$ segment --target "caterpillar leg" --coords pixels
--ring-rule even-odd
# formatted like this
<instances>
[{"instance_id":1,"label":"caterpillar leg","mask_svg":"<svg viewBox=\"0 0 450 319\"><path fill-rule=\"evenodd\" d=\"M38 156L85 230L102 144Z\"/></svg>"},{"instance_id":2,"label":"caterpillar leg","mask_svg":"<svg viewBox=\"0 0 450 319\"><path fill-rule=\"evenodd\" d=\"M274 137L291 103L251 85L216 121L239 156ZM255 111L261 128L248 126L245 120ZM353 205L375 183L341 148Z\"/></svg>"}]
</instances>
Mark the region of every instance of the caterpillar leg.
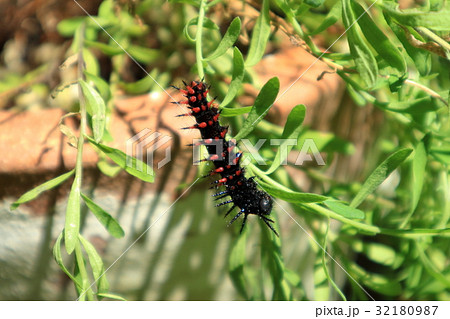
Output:
<instances>
[{"instance_id":1,"label":"caterpillar leg","mask_svg":"<svg viewBox=\"0 0 450 319\"><path fill-rule=\"evenodd\" d=\"M270 222L274 223L274 221L264 216L260 216L268 227L272 230L277 237L279 237L279 234L277 232L270 223Z\"/></svg>"},{"instance_id":2,"label":"caterpillar leg","mask_svg":"<svg viewBox=\"0 0 450 319\"><path fill-rule=\"evenodd\" d=\"M234 216L232 220L229 222L228 226L230 225L244 213L242 210L238 213L238 214Z\"/></svg>"},{"instance_id":3,"label":"caterpillar leg","mask_svg":"<svg viewBox=\"0 0 450 319\"><path fill-rule=\"evenodd\" d=\"M242 233L243 230L246 223L246 222L248 215L249 214L244 214L244 219L242 225L240 229L240 233Z\"/></svg>"},{"instance_id":4,"label":"caterpillar leg","mask_svg":"<svg viewBox=\"0 0 450 319\"><path fill-rule=\"evenodd\" d=\"M234 204L225 215L224 218L226 218L231 212L231 211L235 209L236 207Z\"/></svg>"}]
</instances>

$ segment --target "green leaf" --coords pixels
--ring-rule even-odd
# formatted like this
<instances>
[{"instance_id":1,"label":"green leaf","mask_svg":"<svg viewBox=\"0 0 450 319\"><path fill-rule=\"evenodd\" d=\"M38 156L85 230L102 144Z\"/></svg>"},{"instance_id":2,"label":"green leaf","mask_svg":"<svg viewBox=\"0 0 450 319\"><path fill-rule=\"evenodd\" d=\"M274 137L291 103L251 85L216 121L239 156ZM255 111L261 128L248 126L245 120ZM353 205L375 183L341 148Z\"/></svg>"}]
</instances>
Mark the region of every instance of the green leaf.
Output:
<instances>
[{"instance_id":1,"label":"green leaf","mask_svg":"<svg viewBox=\"0 0 450 319\"><path fill-rule=\"evenodd\" d=\"M414 99L398 102L393 102L389 103L385 109L389 111L401 113L417 114L421 114L429 112L433 112L440 108L435 102L436 100L427 95L425 96Z\"/></svg>"},{"instance_id":2,"label":"green leaf","mask_svg":"<svg viewBox=\"0 0 450 319\"><path fill-rule=\"evenodd\" d=\"M389 26L402 44L406 51L408 55L412 60L421 75L426 75L430 72L431 68L431 55L428 51L421 49L417 48L410 44L404 30L395 22L384 12L384 17Z\"/></svg>"},{"instance_id":3,"label":"green leaf","mask_svg":"<svg viewBox=\"0 0 450 319\"><path fill-rule=\"evenodd\" d=\"M323 202L329 199L329 197L316 194L308 193L303 193L291 191L284 190L271 185L261 181L258 181L258 184L271 195L282 200L293 203L318 203Z\"/></svg>"},{"instance_id":4,"label":"green leaf","mask_svg":"<svg viewBox=\"0 0 450 319\"><path fill-rule=\"evenodd\" d=\"M86 103L86 109L92 119L93 132L95 141L98 142L102 139L104 133L105 127L105 119L106 107L104 102L102 98L98 92L91 86L84 81L80 79L79 81Z\"/></svg>"},{"instance_id":5,"label":"green leaf","mask_svg":"<svg viewBox=\"0 0 450 319\"><path fill-rule=\"evenodd\" d=\"M406 62L402 55L395 45L391 41L377 26L371 18L368 13L365 12L361 5L356 2L357 1L352 1L351 4L355 14L359 18L358 22L365 37L378 54L391 66L398 71L398 74L401 75L405 74L407 70Z\"/></svg>"},{"instance_id":6,"label":"green leaf","mask_svg":"<svg viewBox=\"0 0 450 319\"><path fill-rule=\"evenodd\" d=\"M233 117L244 114L249 113L252 109L253 107L251 106L247 106L249 107L230 108L222 108L221 111L221 116L226 117Z\"/></svg>"},{"instance_id":7,"label":"green leaf","mask_svg":"<svg viewBox=\"0 0 450 319\"><path fill-rule=\"evenodd\" d=\"M230 254L228 266L230 277L235 287L244 299L248 300L248 296L246 290L245 278L244 273L245 257L245 253L247 234L247 229L245 228L243 232L235 241Z\"/></svg>"},{"instance_id":8,"label":"green leaf","mask_svg":"<svg viewBox=\"0 0 450 319\"><path fill-rule=\"evenodd\" d=\"M96 41L86 40L85 38L84 42L87 47L90 47L98 49L103 53L106 55L111 56L119 55L124 53L124 50L120 47L113 41L109 44L104 43Z\"/></svg>"},{"instance_id":9,"label":"green leaf","mask_svg":"<svg viewBox=\"0 0 450 319\"><path fill-rule=\"evenodd\" d=\"M408 148L404 148L397 151L391 155L376 168L371 174L362 186L362 187L350 204L350 207L356 208L364 201L366 197L374 191L388 176L407 159L413 150Z\"/></svg>"},{"instance_id":10,"label":"green leaf","mask_svg":"<svg viewBox=\"0 0 450 319\"><path fill-rule=\"evenodd\" d=\"M28 191L13 203L11 204L10 209L11 211L14 210L20 205L24 203L32 200L36 198L42 193L55 187L59 185L65 181L76 172L72 170L59 176L36 187L29 191Z\"/></svg>"},{"instance_id":11,"label":"green leaf","mask_svg":"<svg viewBox=\"0 0 450 319\"><path fill-rule=\"evenodd\" d=\"M275 101L278 94L280 84L278 77L272 78L265 84L256 98L252 109L243 124L243 126L239 132L235 137L236 140L239 140L245 137L250 133L263 118L267 113Z\"/></svg>"},{"instance_id":12,"label":"green leaf","mask_svg":"<svg viewBox=\"0 0 450 319\"><path fill-rule=\"evenodd\" d=\"M324 241L322 245L322 267L326 277L329 282L344 301L347 301L346 297L332 278L329 273L326 260L327 250L327 246L328 236L330 225L330 219L328 218L327 226L324 238Z\"/></svg>"},{"instance_id":13,"label":"green leaf","mask_svg":"<svg viewBox=\"0 0 450 319\"><path fill-rule=\"evenodd\" d=\"M400 228L404 228L417 207L423 187L427 161L427 146L430 135L425 135L421 142L417 145L414 151L414 156L412 162L412 180L411 185L412 189L411 206L408 215L402 223Z\"/></svg>"},{"instance_id":14,"label":"green leaf","mask_svg":"<svg viewBox=\"0 0 450 319\"><path fill-rule=\"evenodd\" d=\"M72 280L77 287L78 290L82 290L82 285L74 276L65 266L63 262L63 260L61 252L61 241L63 237L64 231L65 230L63 230L58 237L53 247L53 255L55 260L59 266L68 277Z\"/></svg>"},{"instance_id":15,"label":"green leaf","mask_svg":"<svg viewBox=\"0 0 450 319\"><path fill-rule=\"evenodd\" d=\"M349 206L342 203L338 201L332 200L328 200L324 202L326 206L336 213L346 218L355 219L364 219L365 215L364 212L358 209Z\"/></svg>"},{"instance_id":16,"label":"green leaf","mask_svg":"<svg viewBox=\"0 0 450 319\"><path fill-rule=\"evenodd\" d=\"M221 107L224 107L230 103L234 98L237 94L242 84L244 78L245 70L244 62L242 54L237 47L234 47L233 56L233 69L232 80L229 86L228 91L226 95L221 104Z\"/></svg>"},{"instance_id":17,"label":"green leaf","mask_svg":"<svg viewBox=\"0 0 450 319\"><path fill-rule=\"evenodd\" d=\"M155 82L150 76L145 76L145 77L135 82L128 83L124 82L119 82L120 87L122 87L127 93L134 94L141 94L147 92L149 92Z\"/></svg>"},{"instance_id":18,"label":"green leaf","mask_svg":"<svg viewBox=\"0 0 450 319\"><path fill-rule=\"evenodd\" d=\"M350 0L342 0L342 16L344 24L347 31L348 42L353 59L359 74L369 88L373 87L377 80L378 71L376 59L362 37L360 28L356 23L355 15L351 7Z\"/></svg>"},{"instance_id":19,"label":"green leaf","mask_svg":"<svg viewBox=\"0 0 450 319\"><path fill-rule=\"evenodd\" d=\"M111 91L108 84L105 80L100 77L90 73L86 71L84 71L87 81L89 81L93 83L97 89L101 96L104 101L108 101L111 97Z\"/></svg>"},{"instance_id":20,"label":"green leaf","mask_svg":"<svg viewBox=\"0 0 450 319\"><path fill-rule=\"evenodd\" d=\"M304 3L312 7L316 8L320 6L324 3L325 0L304 0Z\"/></svg>"},{"instance_id":21,"label":"green leaf","mask_svg":"<svg viewBox=\"0 0 450 319\"><path fill-rule=\"evenodd\" d=\"M82 50L83 54L83 58L85 62L86 66L86 71L92 74L98 75L100 70L100 67L97 59L93 53L88 49L87 48L83 48Z\"/></svg>"},{"instance_id":22,"label":"green leaf","mask_svg":"<svg viewBox=\"0 0 450 319\"><path fill-rule=\"evenodd\" d=\"M344 154L352 154L355 152L355 148L353 144L347 141L335 136L334 134L327 132L323 132L311 130L303 131L299 137L299 141L303 140L312 139L317 148L321 152L336 152ZM297 149L301 150L303 145L300 142L297 146Z\"/></svg>"},{"instance_id":23,"label":"green leaf","mask_svg":"<svg viewBox=\"0 0 450 319\"><path fill-rule=\"evenodd\" d=\"M85 250L88 256L89 262L91 266L95 282L96 280L97 290L99 293L103 293L107 292L109 288L109 284L106 278L105 273L105 268L102 260L95 248L90 242L86 240L83 236L79 235L79 239Z\"/></svg>"},{"instance_id":24,"label":"green leaf","mask_svg":"<svg viewBox=\"0 0 450 319\"><path fill-rule=\"evenodd\" d=\"M86 265L86 261L81 249L81 245L79 240L77 236L76 246L74 252L75 263L74 268L74 274L78 281L82 283L82 287L81 291L77 291L79 296L80 301L88 300L93 301L93 292L90 283L90 279L87 272Z\"/></svg>"},{"instance_id":25,"label":"green leaf","mask_svg":"<svg viewBox=\"0 0 450 319\"><path fill-rule=\"evenodd\" d=\"M109 162L106 158L106 156L102 154L102 156L97 163L97 166L101 172L107 176L111 177L115 177L121 170L122 169L118 166Z\"/></svg>"},{"instance_id":26,"label":"green leaf","mask_svg":"<svg viewBox=\"0 0 450 319\"><path fill-rule=\"evenodd\" d=\"M379 264L386 266L392 266L395 260L396 256L396 251L391 247L382 244L376 243L366 243L363 248L365 253L369 259Z\"/></svg>"},{"instance_id":27,"label":"green leaf","mask_svg":"<svg viewBox=\"0 0 450 319\"><path fill-rule=\"evenodd\" d=\"M290 288L287 284L287 282L284 277L285 271L285 267L282 255L281 254L281 239L273 233L264 223L261 219L259 224L263 227L262 238L262 245L261 250L263 259L267 265L274 287L273 291L272 300L292 300L292 294ZM278 223L274 224L278 226Z\"/></svg>"},{"instance_id":28,"label":"green leaf","mask_svg":"<svg viewBox=\"0 0 450 319\"><path fill-rule=\"evenodd\" d=\"M117 221L109 214L105 211L88 197L81 193L83 199L90 210L111 235L117 238L123 237L125 233Z\"/></svg>"},{"instance_id":29,"label":"green leaf","mask_svg":"<svg viewBox=\"0 0 450 319\"><path fill-rule=\"evenodd\" d=\"M87 18L88 17L82 16L78 17L77 17L65 19L61 21L57 24L57 31L63 36L68 37L72 37L75 33L76 31Z\"/></svg>"},{"instance_id":30,"label":"green leaf","mask_svg":"<svg viewBox=\"0 0 450 319\"><path fill-rule=\"evenodd\" d=\"M334 24L341 19L342 13L342 6L340 1L337 1L333 6L325 18L319 26L311 34L311 35L315 35L323 31Z\"/></svg>"},{"instance_id":31,"label":"green leaf","mask_svg":"<svg viewBox=\"0 0 450 319\"><path fill-rule=\"evenodd\" d=\"M239 17L236 17L231 23L229 27L224 36L215 50L210 56L203 59L203 61L210 61L215 59L221 56L234 44L238 37L240 33L241 23Z\"/></svg>"},{"instance_id":32,"label":"green leaf","mask_svg":"<svg viewBox=\"0 0 450 319\"><path fill-rule=\"evenodd\" d=\"M128 165L127 162L127 155L123 152L117 149L109 147L105 145L98 143L88 136L86 136L90 143L107 156L119 166L127 172L132 175L146 182L154 182L154 173L152 169L145 163L131 156L128 157Z\"/></svg>"},{"instance_id":33,"label":"green leaf","mask_svg":"<svg viewBox=\"0 0 450 319\"><path fill-rule=\"evenodd\" d=\"M113 1L102 1L98 9L98 16L107 19L117 19L117 17L115 13L115 5Z\"/></svg>"},{"instance_id":34,"label":"green leaf","mask_svg":"<svg viewBox=\"0 0 450 319\"><path fill-rule=\"evenodd\" d=\"M98 293L97 296L102 298L106 298L122 301L127 301L126 299L120 296L114 294L104 293Z\"/></svg>"},{"instance_id":35,"label":"green leaf","mask_svg":"<svg viewBox=\"0 0 450 319\"><path fill-rule=\"evenodd\" d=\"M246 60L245 65L249 67L255 65L260 61L264 54L265 50L270 34L270 27L269 4L269 0L263 0L262 10L259 16L256 21L253 31L252 38L251 37L249 52Z\"/></svg>"},{"instance_id":36,"label":"green leaf","mask_svg":"<svg viewBox=\"0 0 450 319\"><path fill-rule=\"evenodd\" d=\"M271 167L264 173L268 175L274 172L286 159L290 151L291 151L295 144L292 144L292 141L296 143L299 135L302 128L302 124L306 114L306 107L303 105L298 105L293 108L288 116L281 138L282 142L278 148L277 152L271 166ZM286 153L282 153L283 150L286 150Z\"/></svg>"},{"instance_id":37,"label":"green leaf","mask_svg":"<svg viewBox=\"0 0 450 319\"><path fill-rule=\"evenodd\" d=\"M128 53L135 59L139 62L145 64L150 64L160 57L160 50L152 49L140 46L132 45L130 45L127 49Z\"/></svg>"},{"instance_id":38,"label":"green leaf","mask_svg":"<svg viewBox=\"0 0 450 319\"><path fill-rule=\"evenodd\" d=\"M423 12L422 10L413 9L401 11L397 9L397 4L387 2L383 2L378 4L387 14L399 22L400 24L408 26L416 27L420 26L430 28L437 31L450 31L450 10L446 8L442 10L438 11Z\"/></svg>"},{"instance_id":39,"label":"green leaf","mask_svg":"<svg viewBox=\"0 0 450 319\"><path fill-rule=\"evenodd\" d=\"M73 252L78 241L78 237L80 226L80 179L76 177L72 185L67 204L65 219L65 225L64 238L66 250L69 255Z\"/></svg>"}]
</instances>

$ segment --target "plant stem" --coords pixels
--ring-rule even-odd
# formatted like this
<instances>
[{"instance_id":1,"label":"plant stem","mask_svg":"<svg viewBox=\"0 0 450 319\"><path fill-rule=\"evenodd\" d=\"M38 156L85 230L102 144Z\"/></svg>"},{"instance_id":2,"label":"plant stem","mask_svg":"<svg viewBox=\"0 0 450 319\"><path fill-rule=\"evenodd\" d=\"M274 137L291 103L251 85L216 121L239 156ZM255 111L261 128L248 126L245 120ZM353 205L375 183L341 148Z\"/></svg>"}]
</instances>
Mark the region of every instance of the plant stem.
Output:
<instances>
[{"instance_id":1,"label":"plant stem","mask_svg":"<svg viewBox=\"0 0 450 319\"><path fill-rule=\"evenodd\" d=\"M417 31L421 32L421 33L437 43L443 48L448 51L450 51L450 44L430 30L424 27L416 27Z\"/></svg>"},{"instance_id":2,"label":"plant stem","mask_svg":"<svg viewBox=\"0 0 450 319\"><path fill-rule=\"evenodd\" d=\"M199 79L203 79L204 77L203 61L202 50L202 40L203 24L205 13L205 2L206 1L202 0L200 4L198 20L197 25L197 30L195 38L196 42L196 57L197 67L199 78Z\"/></svg>"},{"instance_id":3,"label":"plant stem","mask_svg":"<svg viewBox=\"0 0 450 319\"><path fill-rule=\"evenodd\" d=\"M77 265L82 281L82 289L85 289L84 290L80 296L86 295L87 299L87 300L91 301L95 300L94 299L93 293L90 287L89 279L85 265L84 261L84 257L81 250L80 241L78 241L75 247L75 257Z\"/></svg>"},{"instance_id":4,"label":"plant stem","mask_svg":"<svg viewBox=\"0 0 450 319\"><path fill-rule=\"evenodd\" d=\"M319 214L326 217L335 219L352 226L361 231L375 235L380 234L404 238L419 238L425 236L435 236L450 237L450 228L432 229L409 229L405 230L401 229L391 229L376 227L378 226L369 225L349 219L331 210L316 203L297 203L295 204L311 212ZM290 189L278 183L268 176L261 170L251 163L249 163L247 167L252 171L260 178L266 182L283 190L293 192Z\"/></svg>"}]
</instances>

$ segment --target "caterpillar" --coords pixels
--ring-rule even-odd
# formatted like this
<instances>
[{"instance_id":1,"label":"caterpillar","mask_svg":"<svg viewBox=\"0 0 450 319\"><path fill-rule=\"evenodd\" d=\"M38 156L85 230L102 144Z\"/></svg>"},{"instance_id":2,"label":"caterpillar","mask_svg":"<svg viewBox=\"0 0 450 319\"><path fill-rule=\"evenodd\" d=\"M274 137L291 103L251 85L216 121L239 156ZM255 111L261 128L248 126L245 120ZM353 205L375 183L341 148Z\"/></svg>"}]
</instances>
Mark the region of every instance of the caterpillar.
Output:
<instances>
[{"instance_id":1,"label":"caterpillar","mask_svg":"<svg viewBox=\"0 0 450 319\"><path fill-rule=\"evenodd\" d=\"M183 81L186 88L182 89L172 86L183 94L186 99L182 101L173 103L185 104L190 111L187 113L178 115L179 117L184 116L191 116L195 118L196 124L181 129L198 129L201 134L201 140L195 144L189 144L193 146L205 145L209 155L207 158L200 161L212 161L215 167L207 176L219 174L220 178L212 183L216 189L224 185L225 189L214 194L215 200L230 198L214 206L218 207L229 204L232 205L224 216L226 217L234 210L238 207L239 211L229 222L229 226L243 214L243 221L239 232L242 233L248 217L251 214L259 216L270 229L278 236L277 232L271 224L275 222L268 217L271 212L273 204L273 199L265 192L257 188L257 185L253 177L247 178L244 176L245 170L240 163L242 156L242 152L235 152L236 143L232 140L227 140L226 138L228 127L219 125L220 112L214 103L214 99L208 102L207 97L210 88L203 81L192 81L189 85Z\"/></svg>"}]
</instances>

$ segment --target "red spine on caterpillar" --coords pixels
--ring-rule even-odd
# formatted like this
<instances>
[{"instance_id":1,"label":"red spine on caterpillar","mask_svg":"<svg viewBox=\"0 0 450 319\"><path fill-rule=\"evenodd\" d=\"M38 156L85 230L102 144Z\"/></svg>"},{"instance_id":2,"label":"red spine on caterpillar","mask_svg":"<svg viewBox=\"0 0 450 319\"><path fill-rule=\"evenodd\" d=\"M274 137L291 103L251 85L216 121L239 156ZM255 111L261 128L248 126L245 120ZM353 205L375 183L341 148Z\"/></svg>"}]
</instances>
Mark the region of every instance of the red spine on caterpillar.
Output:
<instances>
[{"instance_id":1,"label":"red spine on caterpillar","mask_svg":"<svg viewBox=\"0 0 450 319\"><path fill-rule=\"evenodd\" d=\"M258 189L253 177L247 179L244 175L245 170L240 164L241 154L234 151L236 145L234 141L227 141L226 136L228 128L220 125L219 121L220 113L213 103L214 99L210 101L207 100L208 87L204 82L192 81L189 85L184 82L186 88L182 89L175 87L187 98L180 104L187 104L187 108L192 111L188 114L195 118L196 123L192 126L184 129L197 129L201 132L202 142L197 144L205 145L209 153L208 159L214 163L215 168L207 175L220 175L220 178L213 183L217 187L224 186L225 190L219 192L213 195L218 200L227 197L231 198L215 206L220 206L230 204L231 208L226 212L225 217L229 215L234 209L238 208L239 212L233 217L229 224L233 223L243 214L243 222L240 231L242 232L248 216L252 214L259 216L272 231L278 236L278 234L271 224L273 220L269 218L272 209L273 201L271 197L262 190Z\"/></svg>"}]
</instances>

